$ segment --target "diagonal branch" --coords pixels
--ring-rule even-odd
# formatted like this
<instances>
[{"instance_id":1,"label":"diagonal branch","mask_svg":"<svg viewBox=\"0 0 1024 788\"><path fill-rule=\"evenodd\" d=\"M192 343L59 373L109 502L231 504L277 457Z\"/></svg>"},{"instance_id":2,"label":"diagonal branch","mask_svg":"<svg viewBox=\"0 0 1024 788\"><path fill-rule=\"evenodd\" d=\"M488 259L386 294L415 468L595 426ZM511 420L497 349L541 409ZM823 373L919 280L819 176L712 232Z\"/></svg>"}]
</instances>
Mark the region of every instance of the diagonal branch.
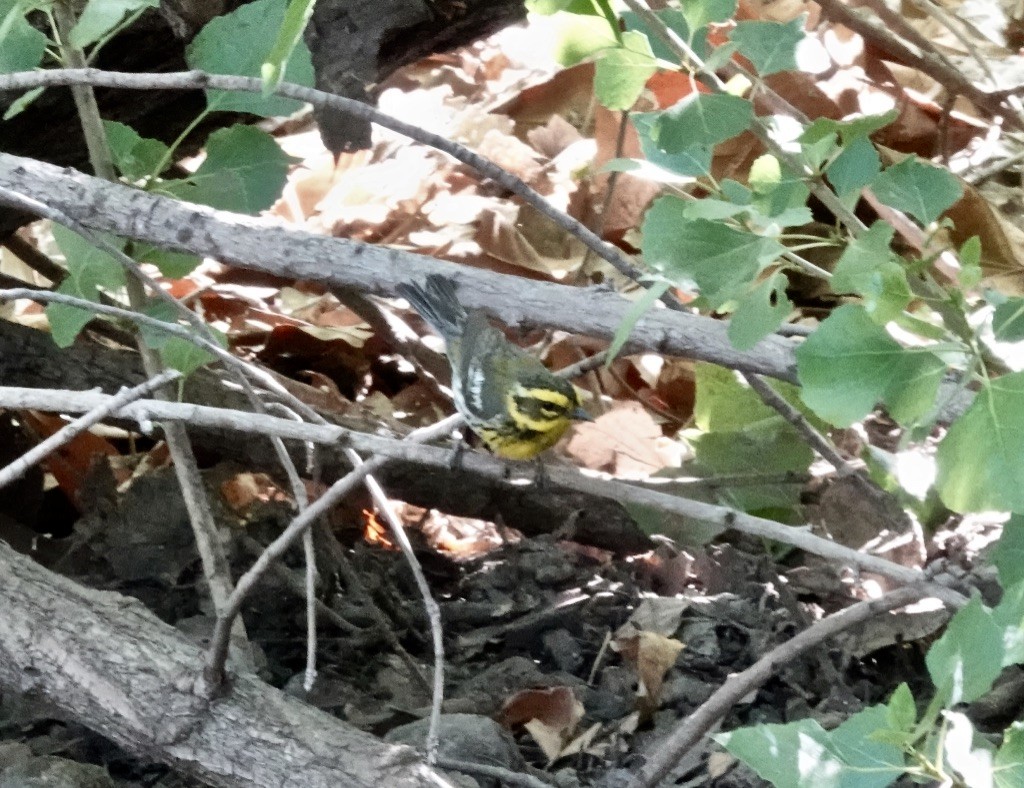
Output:
<instances>
[{"instance_id":1,"label":"diagonal branch","mask_svg":"<svg viewBox=\"0 0 1024 788\"><path fill-rule=\"evenodd\" d=\"M631 303L612 291L595 288L584 289L525 279L447 263L421 255L285 228L273 220L248 217L172 200L37 161L0 153L0 186L54 207L90 228L200 256L208 256L245 268L380 295L394 295L397 284L435 272L450 276L459 282L460 298L468 308L481 308L510 326L541 326L610 339L626 316ZM647 350L708 361L731 368L796 382L793 343L778 336L767 337L749 351L737 351L728 339L726 322L682 312L655 308L639 319L624 352Z\"/></svg>"}]
</instances>

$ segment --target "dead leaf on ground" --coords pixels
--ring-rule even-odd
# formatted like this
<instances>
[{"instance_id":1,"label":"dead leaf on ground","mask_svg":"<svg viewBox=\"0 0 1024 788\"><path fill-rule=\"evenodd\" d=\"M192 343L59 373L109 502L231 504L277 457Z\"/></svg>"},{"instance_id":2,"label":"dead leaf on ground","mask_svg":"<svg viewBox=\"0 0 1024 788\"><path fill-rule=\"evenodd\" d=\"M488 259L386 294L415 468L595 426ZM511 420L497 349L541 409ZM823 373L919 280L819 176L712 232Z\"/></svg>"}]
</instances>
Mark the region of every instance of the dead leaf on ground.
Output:
<instances>
[{"instance_id":1,"label":"dead leaf on ground","mask_svg":"<svg viewBox=\"0 0 1024 788\"><path fill-rule=\"evenodd\" d=\"M674 665L679 653L683 650L684 644L676 639L667 637L658 633L644 631L630 637L616 638L613 642L613 648L636 670L640 683L637 690L637 700L642 713L651 714L658 708L661 689L667 672Z\"/></svg>"}]
</instances>

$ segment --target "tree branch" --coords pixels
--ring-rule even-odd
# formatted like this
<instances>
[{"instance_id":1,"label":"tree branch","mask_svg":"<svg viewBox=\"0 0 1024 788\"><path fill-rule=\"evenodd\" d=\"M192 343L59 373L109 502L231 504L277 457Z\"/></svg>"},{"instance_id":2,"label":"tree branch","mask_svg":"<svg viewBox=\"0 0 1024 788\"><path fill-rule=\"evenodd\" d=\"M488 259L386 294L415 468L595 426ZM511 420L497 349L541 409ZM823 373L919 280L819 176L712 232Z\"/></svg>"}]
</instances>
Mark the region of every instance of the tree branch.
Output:
<instances>
[{"instance_id":1,"label":"tree branch","mask_svg":"<svg viewBox=\"0 0 1024 788\"><path fill-rule=\"evenodd\" d=\"M421 255L285 228L273 220L248 217L172 200L33 160L0 153L0 186L55 207L90 228L201 256L208 256L244 268L267 272L281 277L314 280L334 287L387 296L394 294L396 285L436 272L457 280L460 299L468 308L480 308L511 326L541 326L610 339L626 316L630 303L614 292L593 288L583 289L525 279L447 263ZM624 352L647 350L708 361L731 368L796 382L793 343L776 335L765 338L749 351L737 351L728 339L726 322L682 312L655 308L638 321Z\"/></svg>"}]
</instances>

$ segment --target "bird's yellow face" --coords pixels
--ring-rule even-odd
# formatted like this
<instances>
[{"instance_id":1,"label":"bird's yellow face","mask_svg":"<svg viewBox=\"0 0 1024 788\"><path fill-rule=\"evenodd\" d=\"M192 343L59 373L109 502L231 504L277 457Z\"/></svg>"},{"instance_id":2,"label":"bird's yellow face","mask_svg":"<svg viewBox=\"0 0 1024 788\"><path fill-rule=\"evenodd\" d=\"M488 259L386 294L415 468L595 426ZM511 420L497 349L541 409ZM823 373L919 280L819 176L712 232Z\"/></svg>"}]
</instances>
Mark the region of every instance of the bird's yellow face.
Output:
<instances>
[{"instance_id":1,"label":"bird's yellow face","mask_svg":"<svg viewBox=\"0 0 1024 788\"><path fill-rule=\"evenodd\" d=\"M498 428L482 428L477 432L495 455L509 459L522 460L530 459L554 445L566 432L574 419L587 418L581 409L575 390L568 384L563 388L556 389L540 385L529 386L518 383L506 394L507 422Z\"/></svg>"}]
</instances>

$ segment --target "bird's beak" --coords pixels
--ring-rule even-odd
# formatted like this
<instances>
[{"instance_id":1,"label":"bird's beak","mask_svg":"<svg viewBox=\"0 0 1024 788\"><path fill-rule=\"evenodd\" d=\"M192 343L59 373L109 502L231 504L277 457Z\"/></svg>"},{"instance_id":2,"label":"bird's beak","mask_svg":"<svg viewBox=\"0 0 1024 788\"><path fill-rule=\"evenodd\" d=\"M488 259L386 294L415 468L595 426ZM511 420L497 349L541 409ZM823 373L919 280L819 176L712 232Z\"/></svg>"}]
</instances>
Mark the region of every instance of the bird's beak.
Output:
<instances>
[{"instance_id":1,"label":"bird's beak","mask_svg":"<svg viewBox=\"0 0 1024 788\"><path fill-rule=\"evenodd\" d=\"M582 407L578 407L570 413L570 418L573 420L593 422L593 418Z\"/></svg>"}]
</instances>

